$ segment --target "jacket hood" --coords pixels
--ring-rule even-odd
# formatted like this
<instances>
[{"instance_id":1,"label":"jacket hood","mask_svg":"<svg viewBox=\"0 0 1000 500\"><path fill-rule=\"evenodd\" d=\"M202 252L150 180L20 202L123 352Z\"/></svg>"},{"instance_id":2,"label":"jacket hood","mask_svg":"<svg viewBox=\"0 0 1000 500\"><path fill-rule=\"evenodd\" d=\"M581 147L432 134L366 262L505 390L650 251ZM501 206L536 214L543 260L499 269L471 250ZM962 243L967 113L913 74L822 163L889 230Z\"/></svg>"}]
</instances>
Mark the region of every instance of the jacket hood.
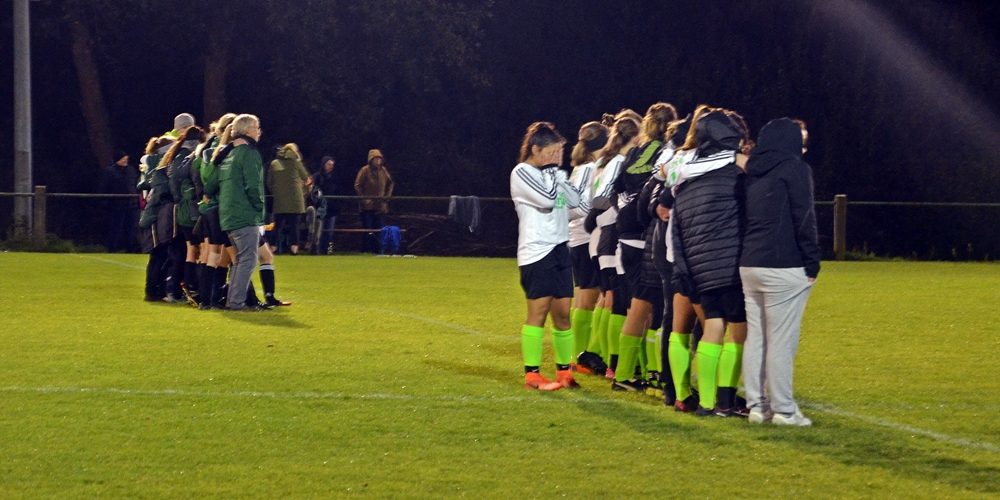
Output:
<instances>
[{"instance_id":1,"label":"jacket hood","mask_svg":"<svg viewBox=\"0 0 1000 500\"><path fill-rule=\"evenodd\" d=\"M296 160L300 159L298 154L292 145L288 144L279 149L276 155L277 158L281 159L285 159Z\"/></svg>"},{"instance_id":2,"label":"jacket hood","mask_svg":"<svg viewBox=\"0 0 1000 500\"><path fill-rule=\"evenodd\" d=\"M738 151L742 135L736 124L722 112L714 111L700 118L695 126L698 145L698 156L705 156L714 154L724 150Z\"/></svg>"},{"instance_id":3,"label":"jacket hood","mask_svg":"<svg viewBox=\"0 0 1000 500\"><path fill-rule=\"evenodd\" d=\"M380 150L376 149L371 149L368 153L368 162L370 163L374 158L379 157L384 158L384 157Z\"/></svg>"},{"instance_id":4,"label":"jacket hood","mask_svg":"<svg viewBox=\"0 0 1000 500\"><path fill-rule=\"evenodd\" d=\"M800 161L802 160L802 149L803 145L801 127L789 118L780 118L771 121L764 125L759 134L757 143L752 152L747 165L747 172L752 176L763 176L782 163Z\"/></svg>"}]
</instances>

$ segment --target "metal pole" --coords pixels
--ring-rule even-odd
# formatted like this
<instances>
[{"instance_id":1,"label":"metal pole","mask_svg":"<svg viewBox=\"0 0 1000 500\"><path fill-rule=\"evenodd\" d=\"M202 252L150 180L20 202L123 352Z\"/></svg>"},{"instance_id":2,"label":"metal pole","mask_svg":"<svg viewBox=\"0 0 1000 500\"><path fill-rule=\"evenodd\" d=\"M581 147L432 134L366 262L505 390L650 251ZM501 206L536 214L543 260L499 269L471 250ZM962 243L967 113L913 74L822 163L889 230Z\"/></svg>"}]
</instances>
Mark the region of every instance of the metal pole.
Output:
<instances>
[{"instance_id":1,"label":"metal pole","mask_svg":"<svg viewBox=\"0 0 1000 500\"><path fill-rule=\"evenodd\" d=\"M834 199L834 251L835 259L839 261L845 259L846 255L846 229L847 207L847 195L843 194L837 194Z\"/></svg>"},{"instance_id":2,"label":"metal pole","mask_svg":"<svg viewBox=\"0 0 1000 500\"><path fill-rule=\"evenodd\" d=\"M32 229L34 243L40 247L45 244L47 231L46 224L46 186L34 186L34 223Z\"/></svg>"},{"instance_id":3,"label":"metal pole","mask_svg":"<svg viewBox=\"0 0 1000 500\"><path fill-rule=\"evenodd\" d=\"M14 60L14 121L15 137L14 192L27 193L32 191L31 96L30 73L30 45L29 0L13 0ZM26 238L32 225L32 200L28 197L17 197L14 202L14 231L16 236Z\"/></svg>"}]
</instances>

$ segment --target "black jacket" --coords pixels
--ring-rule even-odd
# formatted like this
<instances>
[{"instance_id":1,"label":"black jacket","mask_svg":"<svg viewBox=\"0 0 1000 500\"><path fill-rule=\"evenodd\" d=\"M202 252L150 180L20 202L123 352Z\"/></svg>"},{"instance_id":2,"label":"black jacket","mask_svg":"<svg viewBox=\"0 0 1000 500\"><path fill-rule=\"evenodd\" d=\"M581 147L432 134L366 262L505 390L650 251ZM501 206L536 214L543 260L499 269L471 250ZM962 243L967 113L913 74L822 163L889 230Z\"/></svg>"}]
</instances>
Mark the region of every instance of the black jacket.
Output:
<instances>
[{"instance_id":1,"label":"black jacket","mask_svg":"<svg viewBox=\"0 0 1000 500\"><path fill-rule=\"evenodd\" d=\"M746 267L785 268L804 267L808 277L816 277L820 269L820 251L818 243L811 167L802 160L802 137L800 127L790 119L782 118L770 122L762 128L756 145L747 164L746 199L746 221L740 265Z\"/></svg>"},{"instance_id":2,"label":"black jacket","mask_svg":"<svg viewBox=\"0 0 1000 500\"><path fill-rule=\"evenodd\" d=\"M341 195L338 191L339 179L336 171L328 174L321 170L313 175L313 184L322 191L324 196L330 196ZM340 212L340 200L327 199L326 208L326 216L337 216Z\"/></svg>"},{"instance_id":3,"label":"black jacket","mask_svg":"<svg viewBox=\"0 0 1000 500\"><path fill-rule=\"evenodd\" d=\"M699 293L730 287L740 287L739 266L743 201L743 172L734 162L684 182L677 187L672 214L675 264L692 278ZM739 134L734 123L722 113L712 113L703 117L696 126L698 135L699 153L707 155L722 151L735 151L739 146Z\"/></svg>"},{"instance_id":4,"label":"black jacket","mask_svg":"<svg viewBox=\"0 0 1000 500\"><path fill-rule=\"evenodd\" d=\"M138 179L138 173L136 169L130 165L121 167L116 164L113 164L103 170L100 192L110 194L124 194L135 195L131 198L117 198L109 199L105 204L107 209L125 211L138 209L138 193L136 186Z\"/></svg>"}]
</instances>

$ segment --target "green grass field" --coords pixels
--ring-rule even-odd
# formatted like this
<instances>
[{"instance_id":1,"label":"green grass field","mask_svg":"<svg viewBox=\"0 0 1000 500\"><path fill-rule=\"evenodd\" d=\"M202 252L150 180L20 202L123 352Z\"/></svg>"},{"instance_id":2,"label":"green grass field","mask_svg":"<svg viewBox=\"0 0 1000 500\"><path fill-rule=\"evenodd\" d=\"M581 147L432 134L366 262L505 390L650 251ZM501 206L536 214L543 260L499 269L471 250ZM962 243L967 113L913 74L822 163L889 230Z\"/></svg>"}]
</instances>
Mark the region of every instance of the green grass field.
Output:
<instances>
[{"instance_id":1,"label":"green grass field","mask_svg":"<svg viewBox=\"0 0 1000 500\"><path fill-rule=\"evenodd\" d=\"M540 393L522 390L519 332L524 306L513 259L326 257L277 257L278 292L295 306L262 313L225 313L141 302L145 256L1 253L0 262L0 497L202 497L206 496L543 497L634 498L681 497L980 497L1000 495L1000 265L929 263L826 263L807 310L796 370L796 389L814 428L755 427L736 419L700 419L665 409L660 401L644 395L612 393L604 379L582 378L583 390ZM547 339L545 370L551 374L551 349Z\"/></svg>"}]
</instances>

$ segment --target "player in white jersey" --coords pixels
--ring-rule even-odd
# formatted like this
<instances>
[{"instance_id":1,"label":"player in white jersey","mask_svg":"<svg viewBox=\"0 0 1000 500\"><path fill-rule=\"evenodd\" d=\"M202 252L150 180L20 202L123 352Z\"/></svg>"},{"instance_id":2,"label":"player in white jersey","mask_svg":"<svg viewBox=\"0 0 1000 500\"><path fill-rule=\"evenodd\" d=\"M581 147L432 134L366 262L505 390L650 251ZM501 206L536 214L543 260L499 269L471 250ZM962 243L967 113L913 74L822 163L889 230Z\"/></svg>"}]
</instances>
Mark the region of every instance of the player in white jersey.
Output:
<instances>
[{"instance_id":1,"label":"player in white jersey","mask_svg":"<svg viewBox=\"0 0 1000 500\"><path fill-rule=\"evenodd\" d=\"M519 220L517 260L527 301L527 318L521 332L526 388L551 391L565 387L574 388L579 387L573 378L570 367L574 352L574 342L569 315L573 288L570 259L567 243L569 239L569 209L577 207L580 202L580 190L569 183L566 171L559 168L562 160L565 141L552 124L547 122L537 122L528 127L520 151L520 162L510 174L511 194ZM557 369L555 382L543 377L540 371L545 320L550 316L553 324L553 347Z\"/></svg>"},{"instance_id":2,"label":"player in white jersey","mask_svg":"<svg viewBox=\"0 0 1000 500\"><path fill-rule=\"evenodd\" d=\"M572 319L577 359L575 370L579 373L604 375L607 366L603 359L600 339L590 334L600 322L601 309L594 311L600 296L599 269L595 259L591 258L590 246L591 236L585 228L584 219L589 212L594 183L599 172L596 153L607 144L609 128L600 122L593 121L582 125L578 133L578 141L571 152L571 163L574 167L569 181L580 190L582 195L580 206L570 211L570 235L569 246L575 284Z\"/></svg>"}]
</instances>

